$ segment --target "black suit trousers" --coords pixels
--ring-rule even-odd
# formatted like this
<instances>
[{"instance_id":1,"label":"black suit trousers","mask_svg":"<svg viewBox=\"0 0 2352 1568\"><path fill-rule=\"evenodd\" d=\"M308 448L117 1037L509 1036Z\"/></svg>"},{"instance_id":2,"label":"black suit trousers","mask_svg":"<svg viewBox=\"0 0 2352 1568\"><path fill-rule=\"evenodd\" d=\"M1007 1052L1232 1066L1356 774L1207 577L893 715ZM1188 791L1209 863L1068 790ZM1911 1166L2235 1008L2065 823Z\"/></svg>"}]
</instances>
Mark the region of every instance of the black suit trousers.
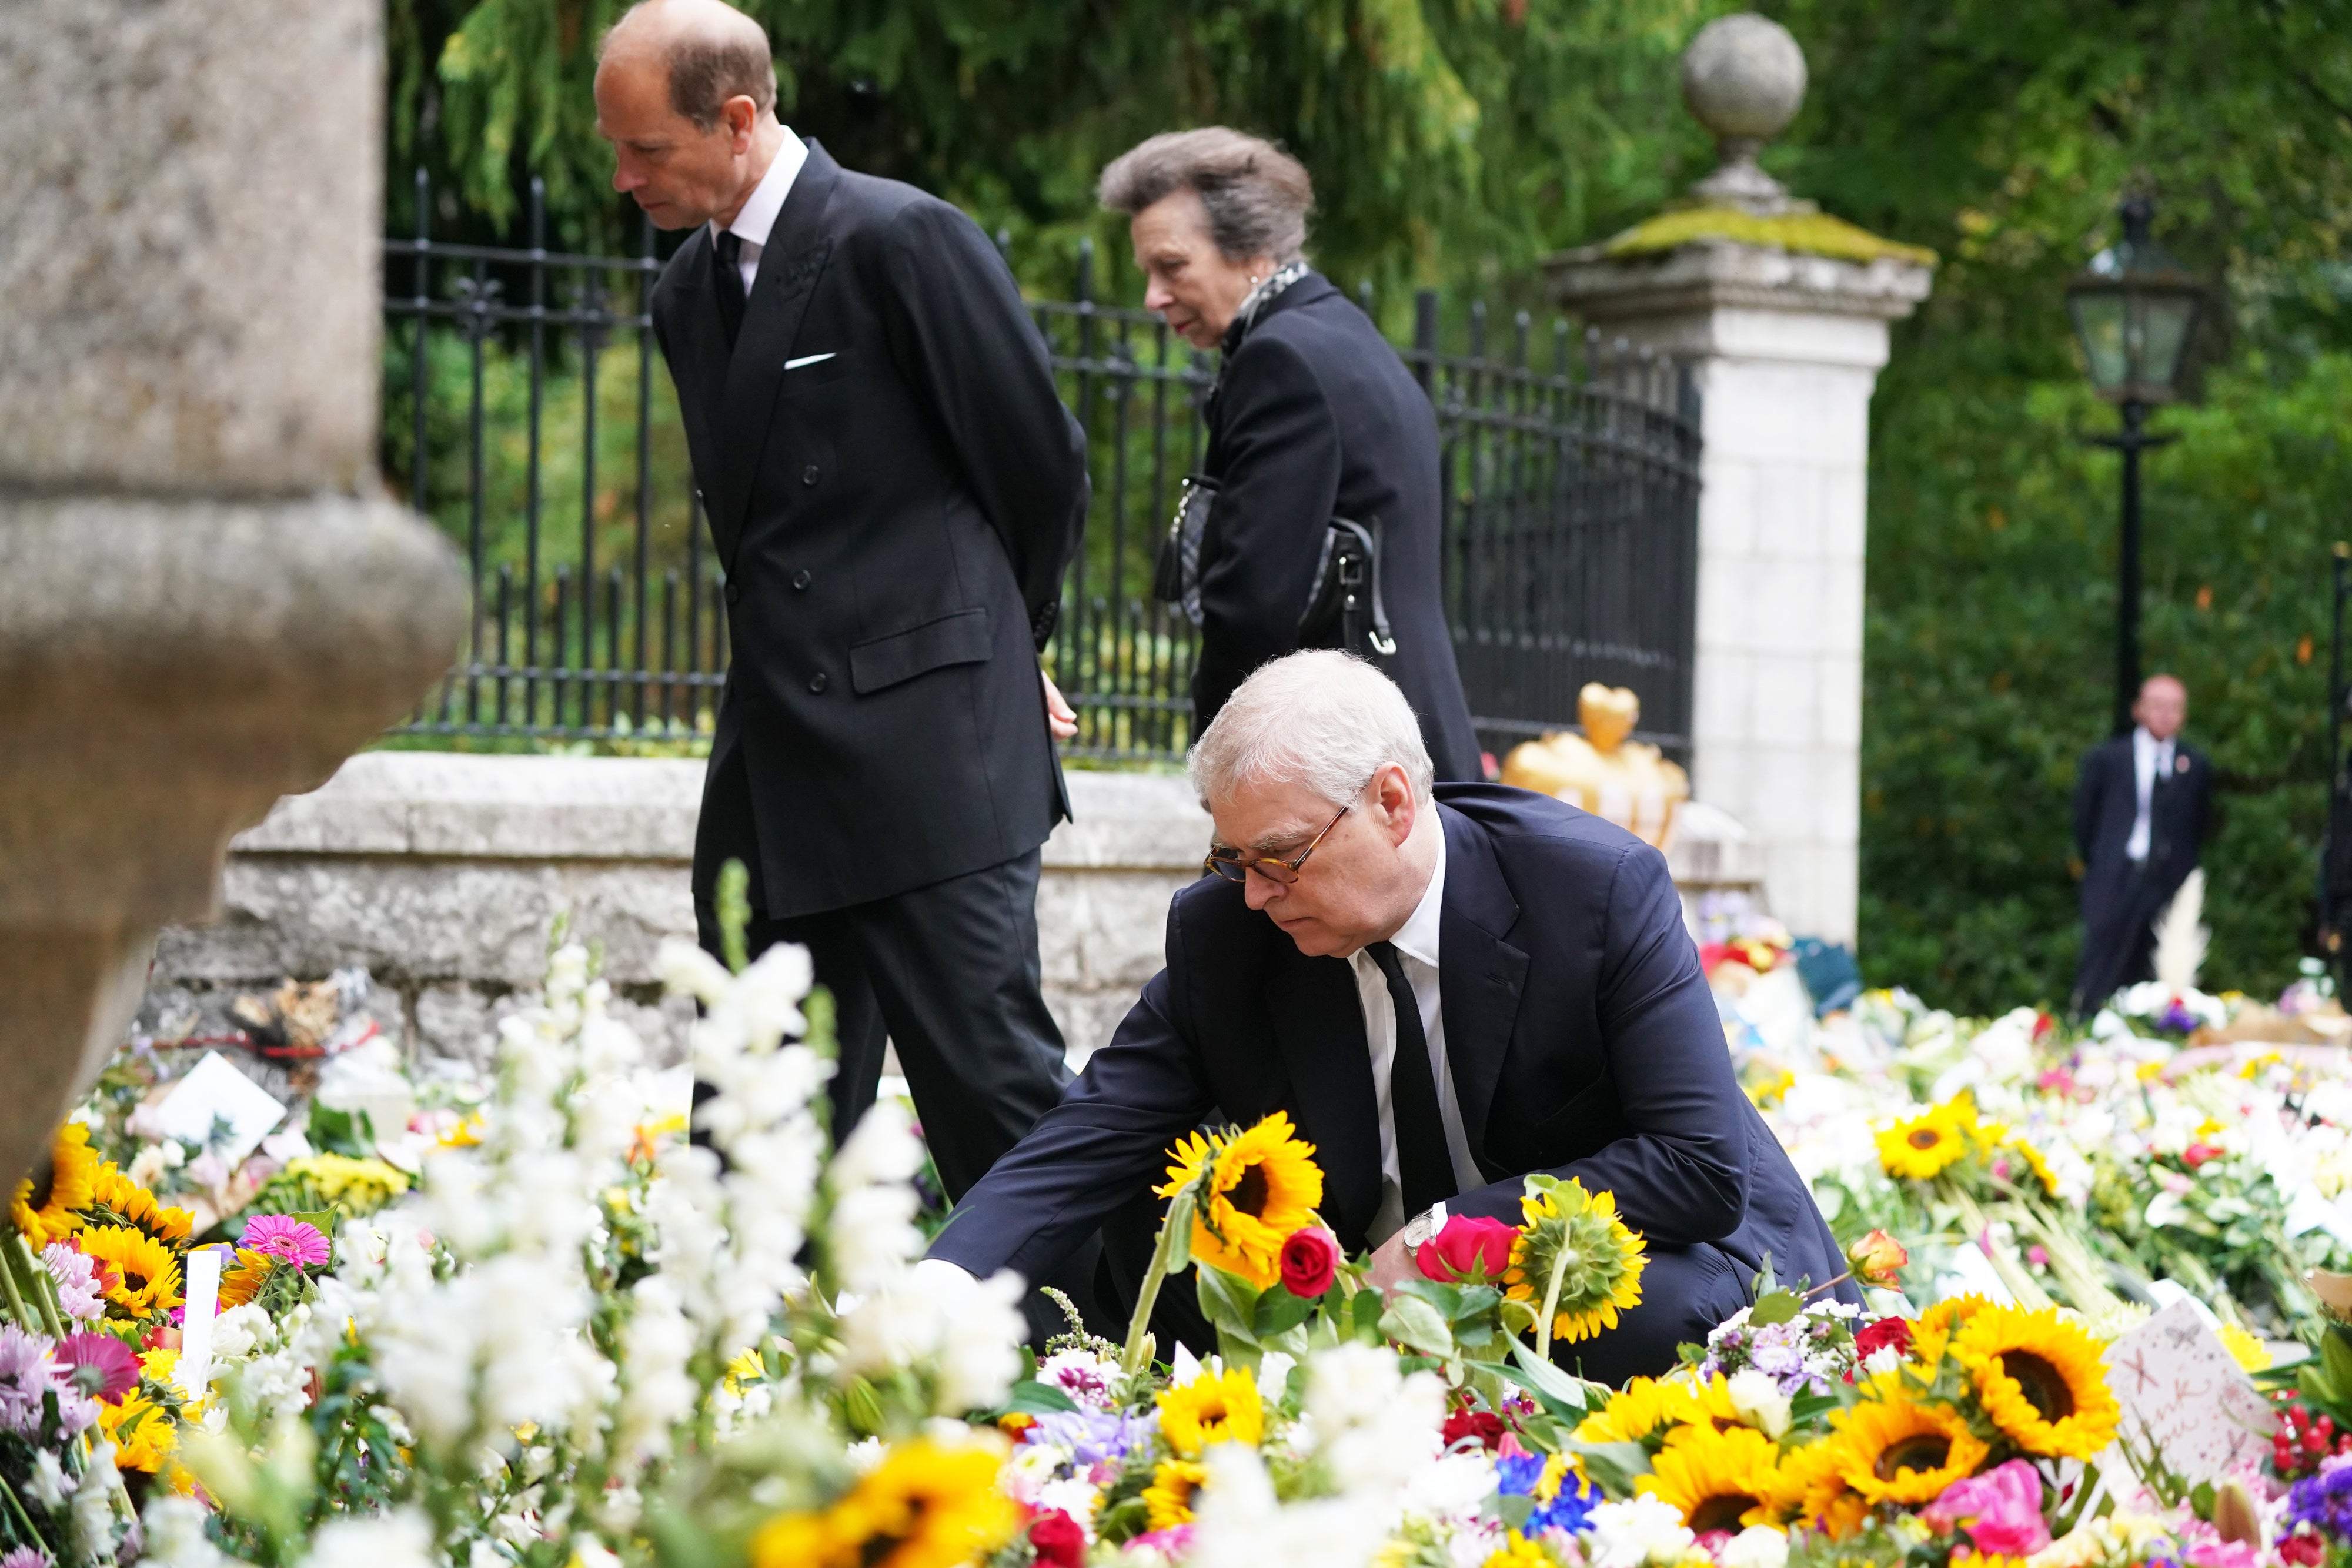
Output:
<instances>
[{"instance_id":1,"label":"black suit trousers","mask_svg":"<svg viewBox=\"0 0 2352 1568\"><path fill-rule=\"evenodd\" d=\"M1062 1036L1043 998L1034 904L1042 854L1035 849L1004 862L869 903L781 920L754 915L746 941L752 956L779 941L801 942L811 950L815 977L835 998L840 1058L829 1092L836 1139L845 1135L875 1100L887 1039L894 1042L946 1195L955 1202L1057 1102L1068 1079ZM713 909L697 900L698 936L707 951L720 951Z\"/></svg>"}]
</instances>

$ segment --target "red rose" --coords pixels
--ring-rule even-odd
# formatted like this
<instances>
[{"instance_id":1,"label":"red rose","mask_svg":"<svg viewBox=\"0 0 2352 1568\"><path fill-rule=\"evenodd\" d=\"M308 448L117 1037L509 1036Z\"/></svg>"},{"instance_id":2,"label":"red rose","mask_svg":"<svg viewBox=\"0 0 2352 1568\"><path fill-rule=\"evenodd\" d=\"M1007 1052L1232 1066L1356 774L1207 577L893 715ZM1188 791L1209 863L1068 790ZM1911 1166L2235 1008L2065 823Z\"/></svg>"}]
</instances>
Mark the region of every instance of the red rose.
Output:
<instances>
[{"instance_id":1,"label":"red rose","mask_svg":"<svg viewBox=\"0 0 2352 1568\"><path fill-rule=\"evenodd\" d=\"M2277 1542L2278 1554L2285 1562L2300 1568L2316 1568L2327 1555L2326 1542L2320 1535L2315 1532L2289 1535Z\"/></svg>"},{"instance_id":2,"label":"red rose","mask_svg":"<svg viewBox=\"0 0 2352 1568\"><path fill-rule=\"evenodd\" d=\"M1858 1331L1854 1335L1857 1356L1865 1359L1882 1348L1893 1348L1900 1355L1908 1356L1912 1347L1912 1332L1910 1322L1898 1316L1891 1316L1877 1320Z\"/></svg>"},{"instance_id":3,"label":"red rose","mask_svg":"<svg viewBox=\"0 0 2352 1568\"><path fill-rule=\"evenodd\" d=\"M1280 1254L1281 1282L1292 1294L1307 1299L1319 1298L1332 1287L1340 1250L1335 1234L1321 1227L1305 1227L1293 1232L1284 1242Z\"/></svg>"},{"instance_id":4,"label":"red rose","mask_svg":"<svg viewBox=\"0 0 2352 1568\"><path fill-rule=\"evenodd\" d=\"M1465 1216L1451 1217L1436 1237L1418 1249L1414 1259L1422 1273L1432 1280L1450 1283L1478 1277L1489 1281L1498 1281L1508 1267L1513 1241L1518 1232L1511 1226L1499 1220Z\"/></svg>"},{"instance_id":5,"label":"red rose","mask_svg":"<svg viewBox=\"0 0 2352 1568\"><path fill-rule=\"evenodd\" d=\"M1051 1510L1036 1514L1026 1531L1038 1564L1050 1564L1054 1568L1084 1568L1085 1535L1081 1526L1064 1511Z\"/></svg>"},{"instance_id":6,"label":"red rose","mask_svg":"<svg viewBox=\"0 0 2352 1568\"><path fill-rule=\"evenodd\" d=\"M1506 1429L1502 1419L1493 1412L1465 1409L1457 1409L1448 1416L1441 1430L1444 1446L1449 1449L1465 1438L1476 1437L1487 1451L1492 1452L1498 1448Z\"/></svg>"}]
</instances>

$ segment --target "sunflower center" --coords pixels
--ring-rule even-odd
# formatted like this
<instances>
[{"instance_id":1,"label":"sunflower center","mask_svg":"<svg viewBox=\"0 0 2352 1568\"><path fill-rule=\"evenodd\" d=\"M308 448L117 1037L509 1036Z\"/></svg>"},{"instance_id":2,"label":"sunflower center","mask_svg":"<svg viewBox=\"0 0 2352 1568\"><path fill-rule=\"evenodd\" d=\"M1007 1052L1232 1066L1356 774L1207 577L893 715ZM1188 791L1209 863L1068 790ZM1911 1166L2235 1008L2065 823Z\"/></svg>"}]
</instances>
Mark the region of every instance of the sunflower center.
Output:
<instances>
[{"instance_id":1,"label":"sunflower center","mask_svg":"<svg viewBox=\"0 0 2352 1568\"><path fill-rule=\"evenodd\" d=\"M30 1191L26 1199L27 1207L37 1213L47 1207L53 1195L55 1166L53 1160L44 1157L29 1178Z\"/></svg>"},{"instance_id":2,"label":"sunflower center","mask_svg":"<svg viewBox=\"0 0 2352 1568\"><path fill-rule=\"evenodd\" d=\"M1907 1142L1915 1148L1924 1151L1935 1149L1942 1141L1941 1134L1933 1128L1918 1128L1908 1134Z\"/></svg>"},{"instance_id":3,"label":"sunflower center","mask_svg":"<svg viewBox=\"0 0 2352 1568\"><path fill-rule=\"evenodd\" d=\"M2003 1352L2000 1359L2004 1371L2018 1383L2023 1396L2043 1421L2054 1424L2073 1415L2076 1407L2071 1386L2063 1373L2047 1359L2032 1352L2014 1349Z\"/></svg>"},{"instance_id":4,"label":"sunflower center","mask_svg":"<svg viewBox=\"0 0 2352 1568\"><path fill-rule=\"evenodd\" d=\"M1736 1533L1741 1530L1741 1517L1759 1505L1757 1499L1745 1493L1713 1494L1700 1501L1688 1515L1688 1527L1695 1534L1703 1535L1717 1531Z\"/></svg>"},{"instance_id":5,"label":"sunflower center","mask_svg":"<svg viewBox=\"0 0 2352 1568\"><path fill-rule=\"evenodd\" d=\"M1949 1458L1949 1438L1941 1433L1917 1433L1897 1439L1883 1450L1873 1468L1877 1479L1889 1482L1895 1480L1899 1471L1906 1469L1923 1473L1942 1468Z\"/></svg>"},{"instance_id":6,"label":"sunflower center","mask_svg":"<svg viewBox=\"0 0 2352 1568\"><path fill-rule=\"evenodd\" d=\"M1254 1163L1245 1167L1238 1182L1227 1196L1227 1200L1234 1209L1254 1218L1260 1218L1270 1195L1269 1182L1262 1165Z\"/></svg>"}]
</instances>

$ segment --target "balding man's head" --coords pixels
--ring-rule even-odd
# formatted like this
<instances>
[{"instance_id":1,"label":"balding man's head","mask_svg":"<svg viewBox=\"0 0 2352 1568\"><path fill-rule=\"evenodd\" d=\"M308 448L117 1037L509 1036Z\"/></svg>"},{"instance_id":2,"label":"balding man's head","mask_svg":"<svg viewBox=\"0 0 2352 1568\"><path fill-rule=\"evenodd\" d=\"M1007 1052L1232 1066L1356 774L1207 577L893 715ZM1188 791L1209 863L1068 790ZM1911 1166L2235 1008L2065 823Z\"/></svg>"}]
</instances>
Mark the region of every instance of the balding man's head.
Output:
<instances>
[{"instance_id":1,"label":"balding man's head","mask_svg":"<svg viewBox=\"0 0 2352 1568\"><path fill-rule=\"evenodd\" d=\"M2186 720L2187 704L2186 685L2171 674L2158 674L2145 680L2132 709L2133 717L2158 741L2168 740L2178 733Z\"/></svg>"},{"instance_id":2,"label":"balding man's head","mask_svg":"<svg viewBox=\"0 0 2352 1568\"><path fill-rule=\"evenodd\" d=\"M608 30L599 48L599 62L656 64L667 72L668 99L672 110L707 133L718 130L728 99L747 97L760 112L772 111L776 99L776 79L768 37L756 21L720 0L640 0Z\"/></svg>"},{"instance_id":3,"label":"balding man's head","mask_svg":"<svg viewBox=\"0 0 2352 1568\"><path fill-rule=\"evenodd\" d=\"M773 113L777 82L766 35L757 23L720 0L646 0L625 14L601 42L595 84L598 132L616 149L615 189L632 196L657 226L675 230L709 220L730 222L766 172L783 134Z\"/></svg>"}]
</instances>

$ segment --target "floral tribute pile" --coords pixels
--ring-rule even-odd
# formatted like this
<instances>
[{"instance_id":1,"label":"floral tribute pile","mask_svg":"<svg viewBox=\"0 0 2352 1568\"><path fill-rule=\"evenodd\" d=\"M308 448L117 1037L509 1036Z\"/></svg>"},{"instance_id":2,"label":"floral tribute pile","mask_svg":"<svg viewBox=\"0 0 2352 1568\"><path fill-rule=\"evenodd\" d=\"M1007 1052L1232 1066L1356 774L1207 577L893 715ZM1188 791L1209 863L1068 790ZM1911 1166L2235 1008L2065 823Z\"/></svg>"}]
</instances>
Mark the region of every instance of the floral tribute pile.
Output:
<instances>
[{"instance_id":1,"label":"floral tribute pile","mask_svg":"<svg viewBox=\"0 0 2352 1568\"><path fill-rule=\"evenodd\" d=\"M1832 1299L1832 1281L1756 1280L1751 1302L1663 1375L1612 1390L1570 1375L1575 1348L1641 1306L1647 1252L1608 1194L1540 1174L1527 1180L1517 1224L1456 1217L1417 1252L1417 1276L1384 1291L1322 1223L1316 1154L1284 1117L1191 1135L1169 1152L1165 1219L1139 1307L1120 1341L1072 1331L1029 1353L1020 1281L919 1268L923 1149L907 1112L887 1099L837 1144L825 1124L830 1009L796 948L723 965L684 945L664 951L670 985L699 1003L690 1069L715 1090L687 1131L676 1089L608 1005L587 949L562 942L537 1004L506 1020L488 1079L375 1095L398 1127L313 1112L301 1138L189 1176L210 1145L162 1153L111 1089L62 1130L0 1235L0 1568L1221 1568L1240 1564L1477 1568L2352 1568L2352 1282L2322 1273L2338 1188L2336 1089L2294 1052L2166 1037L2147 1019L2074 1035L2031 1014L1968 1026L1880 993L1794 1061L1734 1041L1743 1074L1833 1209L1870 1311ZM2296 1335L2316 1353L2265 1378L2277 1416L2267 1451L2215 1475L2184 1476L2126 1420L2107 1354L2161 1288L2193 1292L2247 1364ZM1152 1339L1153 1301L1190 1290L1217 1336L1207 1358Z\"/></svg>"}]
</instances>

